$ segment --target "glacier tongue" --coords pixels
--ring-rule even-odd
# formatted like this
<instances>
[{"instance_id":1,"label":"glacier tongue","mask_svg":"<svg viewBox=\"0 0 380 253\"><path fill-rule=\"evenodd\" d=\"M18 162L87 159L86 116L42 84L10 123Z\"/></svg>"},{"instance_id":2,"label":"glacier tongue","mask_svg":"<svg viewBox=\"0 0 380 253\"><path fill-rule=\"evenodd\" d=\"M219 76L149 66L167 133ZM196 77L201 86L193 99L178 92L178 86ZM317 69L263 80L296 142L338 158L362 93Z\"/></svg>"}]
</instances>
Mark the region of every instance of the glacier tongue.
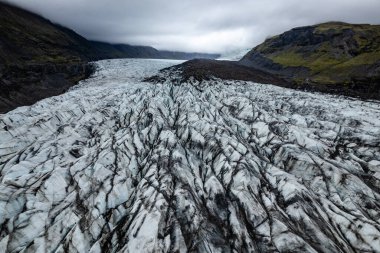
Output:
<instances>
[{"instance_id":1,"label":"glacier tongue","mask_svg":"<svg viewBox=\"0 0 380 253\"><path fill-rule=\"evenodd\" d=\"M161 69L179 63L174 61L125 59L98 61L98 72L65 94L43 100L32 106L19 108L0 117L0 252L350 252L380 252L380 104L333 96L307 93L266 85L247 82L211 80L200 83L192 80L177 86L167 81L159 85L140 81Z\"/></svg>"}]
</instances>

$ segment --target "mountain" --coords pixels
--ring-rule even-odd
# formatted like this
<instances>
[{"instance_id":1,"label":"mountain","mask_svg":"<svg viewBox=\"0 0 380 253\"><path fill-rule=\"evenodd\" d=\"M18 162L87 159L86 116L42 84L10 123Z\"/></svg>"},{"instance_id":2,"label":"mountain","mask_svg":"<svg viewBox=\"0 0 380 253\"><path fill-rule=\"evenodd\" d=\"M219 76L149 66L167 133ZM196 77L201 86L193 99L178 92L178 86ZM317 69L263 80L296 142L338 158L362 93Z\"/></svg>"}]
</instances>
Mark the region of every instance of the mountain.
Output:
<instances>
[{"instance_id":1,"label":"mountain","mask_svg":"<svg viewBox=\"0 0 380 253\"><path fill-rule=\"evenodd\" d=\"M0 2L0 113L6 112L22 105L29 105L43 98L60 94L79 81L89 76L94 70L88 62L101 59L116 58L170 58L187 60L195 57L212 58L218 58L218 54L203 54L161 51L151 47L143 46L134 46L122 44L113 44L88 40L71 30L56 24L38 15L14 6Z\"/></svg>"},{"instance_id":2,"label":"mountain","mask_svg":"<svg viewBox=\"0 0 380 253\"><path fill-rule=\"evenodd\" d=\"M87 40L70 30L52 23L50 21L32 13L4 3L0 3L0 113L8 111L18 106L23 105L31 104L42 98L55 95L60 94L79 80L84 78L92 72L91 67L86 63L92 59L88 56L91 54L90 44Z\"/></svg>"},{"instance_id":3,"label":"mountain","mask_svg":"<svg viewBox=\"0 0 380 253\"><path fill-rule=\"evenodd\" d=\"M123 44L114 44L103 42L91 41L91 45L96 59L100 59L123 58L160 58L160 51L152 47L146 46L135 46Z\"/></svg>"},{"instance_id":4,"label":"mountain","mask_svg":"<svg viewBox=\"0 0 380 253\"><path fill-rule=\"evenodd\" d=\"M124 44L114 44L103 42L94 41L90 41L94 53L94 57L97 59L122 58L140 58L163 59L167 59L188 60L197 58L214 59L219 57L219 54L195 53L180 52L163 50L158 50L152 47L148 46L139 46Z\"/></svg>"},{"instance_id":5,"label":"mountain","mask_svg":"<svg viewBox=\"0 0 380 253\"><path fill-rule=\"evenodd\" d=\"M50 62L59 64L64 63L78 63L90 60L93 53L90 42L73 31L64 27L57 25L42 17L28 11L4 3L0 3L0 58L2 66L19 65L33 65Z\"/></svg>"},{"instance_id":6,"label":"mountain","mask_svg":"<svg viewBox=\"0 0 380 253\"><path fill-rule=\"evenodd\" d=\"M350 24L339 22L329 22L316 25L296 28L268 39L263 43L253 49L240 60L240 64L258 69L281 76L301 87L312 88L319 90L336 90L340 92L346 92L353 95L360 95L371 98L380 98L380 25L356 24Z\"/></svg>"}]
</instances>

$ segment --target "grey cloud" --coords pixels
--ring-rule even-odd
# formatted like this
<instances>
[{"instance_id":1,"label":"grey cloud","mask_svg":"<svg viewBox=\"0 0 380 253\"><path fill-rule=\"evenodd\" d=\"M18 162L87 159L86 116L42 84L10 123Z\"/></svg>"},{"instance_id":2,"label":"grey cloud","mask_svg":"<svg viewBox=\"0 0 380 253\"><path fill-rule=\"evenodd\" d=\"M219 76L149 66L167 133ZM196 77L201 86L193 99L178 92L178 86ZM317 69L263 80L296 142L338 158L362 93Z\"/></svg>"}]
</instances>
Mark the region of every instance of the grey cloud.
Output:
<instances>
[{"instance_id":1,"label":"grey cloud","mask_svg":"<svg viewBox=\"0 0 380 253\"><path fill-rule=\"evenodd\" d=\"M380 24L380 18L378 12L380 5L380 0L285 0L181 0L68 0L35 0L31 1L23 0L8 0L8 1L43 15L51 20L69 27L73 29L87 38L111 42L151 45L161 49L207 52L219 52L241 48L251 48L263 41L267 37L280 33L297 26L309 25L333 20L357 23L365 23Z\"/></svg>"}]
</instances>

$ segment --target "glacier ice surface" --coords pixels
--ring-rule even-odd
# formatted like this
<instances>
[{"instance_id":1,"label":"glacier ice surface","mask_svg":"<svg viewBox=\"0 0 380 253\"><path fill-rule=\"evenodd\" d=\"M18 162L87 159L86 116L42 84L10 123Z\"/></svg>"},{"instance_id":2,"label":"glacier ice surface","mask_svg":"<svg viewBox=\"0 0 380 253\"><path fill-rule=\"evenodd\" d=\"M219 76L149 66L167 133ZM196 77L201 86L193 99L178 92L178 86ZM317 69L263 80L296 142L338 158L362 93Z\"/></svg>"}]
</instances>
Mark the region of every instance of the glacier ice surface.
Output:
<instances>
[{"instance_id":1,"label":"glacier ice surface","mask_svg":"<svg viewBox=\"0 0 380 253\"><path fill-rule=\"evenodd\" d=\"M270 85L239 81L222 81L217 79L200 82L192 80L177 86L169 81L156 84L142 82L144 78L156 74L159 69L179 63L178 61L158 60L123 59L97 61L98 72L63 95L45 99L31 106L21 107L0 116L0 252L380 252L380 103L373 101L362 101L350 98L291 90Z\"/></svg>"}]
</instances>

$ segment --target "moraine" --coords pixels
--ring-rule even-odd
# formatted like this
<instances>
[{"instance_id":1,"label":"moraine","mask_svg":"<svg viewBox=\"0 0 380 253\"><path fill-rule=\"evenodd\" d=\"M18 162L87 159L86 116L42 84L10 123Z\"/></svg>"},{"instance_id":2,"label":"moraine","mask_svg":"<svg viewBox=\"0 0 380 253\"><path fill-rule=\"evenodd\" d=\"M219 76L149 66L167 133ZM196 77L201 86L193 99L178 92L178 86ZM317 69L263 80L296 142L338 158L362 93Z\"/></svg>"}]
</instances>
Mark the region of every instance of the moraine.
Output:
<instances>
[{"instance_id":1,"label":"moraine","mask_svg":"<svg viewBox=\"0 0 380 253\"><path fill-rule=\"evenodd\" d=\"M380 103L291 90L269 85L238 81L211 80L200 83L193 80L176 86L168 81L157 85L141 81L157 73L159 69L178 64L178 61L125 59L97 61L98 71L89 79L85 80L65 94L43 100L31 106L22 107L0 116L0 252L351 252L380 252Z\"/></svg>"}]
</instances>

